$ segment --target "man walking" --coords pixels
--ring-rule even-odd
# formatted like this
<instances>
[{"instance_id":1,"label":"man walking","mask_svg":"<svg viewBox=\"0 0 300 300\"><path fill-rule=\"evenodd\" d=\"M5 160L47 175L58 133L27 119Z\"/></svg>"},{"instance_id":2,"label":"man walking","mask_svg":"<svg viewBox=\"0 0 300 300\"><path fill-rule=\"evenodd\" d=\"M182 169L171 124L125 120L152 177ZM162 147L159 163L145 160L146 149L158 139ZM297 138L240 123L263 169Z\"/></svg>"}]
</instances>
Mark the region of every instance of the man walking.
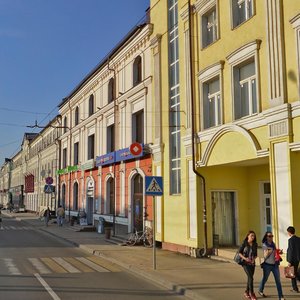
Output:
<instances>
[{"instance_id":1,"label":"man walking","mask_svg":"<svg viewBox=\"0 0 300 300\"><path fill-rule=\"evenodd\" d=\"M46 227L48 227L48 225L50 218L50 209L48 206L44 213L44 218Z\"/></svg>"},{"instance_id":2,"label":"man walking","mask_svg":"<svg viewBox=\"0 0 300 300\"><path fill-rule=\"evenodd\" d=\"M62 206L60 204L57 210L57 218L58 226L62 226L63 225L63 221L65 213L65 212Z\"/></svg>"},{"instance_id":3,"label":"man walking","mask_svg":"<svg viewBox=\"0 0 300 300\"><path fill-rule=\"evenodd\" d=\"M287 227L287 231L289 238L288 243L287 256L288 266L293 266L294 268L294 273L296 276L295 278L291 279L292 285L292 290L290 290L299 294L299 290L297 284L298 269L300 258L300 238L295 235L295 228L291 226Z\"/></svg>"}]
</instances>

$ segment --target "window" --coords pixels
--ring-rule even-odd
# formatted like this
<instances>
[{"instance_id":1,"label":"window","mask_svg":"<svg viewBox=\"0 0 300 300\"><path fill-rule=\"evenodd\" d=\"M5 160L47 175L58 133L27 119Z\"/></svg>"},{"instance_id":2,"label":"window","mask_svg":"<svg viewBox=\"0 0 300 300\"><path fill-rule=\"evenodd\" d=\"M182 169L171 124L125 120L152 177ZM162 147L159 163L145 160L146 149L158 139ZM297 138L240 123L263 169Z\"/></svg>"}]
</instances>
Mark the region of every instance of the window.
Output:
<instances>
[{"instance_id":1,"label":"window","mask_svg":"<svg viewBox=\"0 0 300 300\"><path fill-rule=\"evenodd\" d=\"M251 61L246 64L239 66L234 67L233 71L234 73L234 116L235 120L257 113L258 109L257 108L257 94L256 79L255 62Z\"/></svg>"},{"instance_id":2,"label":"window","mask_svg":"<svg viewBox=\"0 0 300 300\"><path fill-rule=\"evenodd\" d=\"M254 12L254 0L232 0L232 4L233 22L233 28L239 25L247 20L253 16Z\"/></svg>"},{"instance_id":3,"label":"window","mask_svg":"<svg viewBox=\"0 0 300 300\"><path fill-rule=\"evenodd\" d=\"M217 77L210 81L203 84L203 120L204 124L203 125L204 129L205 129L216 126L221 124L221 105L220 82L219 77Z\"/></svg>"},{"instance_id":4,"label":"window","mask_svg":"<svg viewBox=\"0 0 300 300\"><path fill-rule=\"evenodd\" d=\"M140 56L139 56L135 58L133 65L133 86L135 86L141 82L142 78L142 61Z\"/></svg>"},{"instance_id":5,"label":"window","mask_svg":"<svg viewBox=\"0 0 300 300\"><path fill-rule=\"evenodd\" d=\"M217 19L216 8L214 5L213 9L203 15L202 16L202 47L205 47L216 41L218 37L218 26Z\"/></svg>"},{"instance_id":6,"label":"window","mask_svg":"<svg viewBox=\"0 0 300 300\"><path fill-rule=\"evenodd\" d=\"M109 153L115 151L115 129L114 124L113 124L108 127L107 128L107 153Z\"/></svg>"},{"instance_id":7,"label":"window","mask_svg":"<svg viewBox=\"0 0 300 300\"><path fill-rule=\"evenodd\" d=\"M67 166L67 148L64 148L63 151L62 164L62 168L66 168Z\"/></svg>"},{"instance_id":8,"label":"window","mask_svg":"<svg viewBox=\"0 0 300 300\"><path fill-rule=\"evenodd\" d=\"M73 210L76 211L78 210L78 184L79 183L75 182L73 188Z\"/></svg>"},{"instance_id":9,"label":"window","mask_svg":"<svg viewBox=\"0 0 300 300\"><path fill-rule=\"evenodd\" d=\"M169 119L170 159L170 194L177 194L181 193L181 163L180 159L181 155L180 147L181 143L181 130L180 107L180 94L179 71L179 52L178 29L178 0L168 0L168 29L169 37L168 41L169 47L169 103L170 116Z\"/></svg>"},{"instance_id":10,"label":"window","mask_svg":"<svg viewBox=\"0 0 300 300\"><path fill-rule=\"evenodd\" d=\"M79 161L79 142L75 142L77 143L74 143L74 160L73 164L76 165L78 165Z\"/></svg>"},{"instance_id":11,"label":"window","mask_svg":"<svg viewBox=\"0 0 300 300\"><path fill-rule=\"evenodd\" d=\"M109 80L108 87L108 103L112 103L110 102L114 101L115 97L115 87L114 78L112 78Z\"/></svg>"},{"instance_id":12,"label":"window","mask_svg":"<svg viewBox=\"0 0 300 300\"><path fill-rule=\"evenodd\" d=\"M61 201L60 205L65 208L66 202L65 203L66 197L66 186L64 183L62 186Z\"/></svg>"},{"instance_id":13,"label":"window","mask_svg":"<svg viewBox=\"0 0 300 300\"><path fill-rule=\"evenodd\" d=\"M94 96L92 93L89 98L89 115L90 117L93 113L94 115Z\"/></svg>"},{"instance_id":14,"label":"window","mask_svg":"<svg viewBox=\"0 0 300 300\"><path fill-rule=\"evenodd\" d=\"M88 137L88 155L87 159L90 160L90 159L94 159L94 149L95 143L94 138L94 134L89 136Z\"/></svg>"},{"instance_id":15,"label":"window","mask_svg":"<svg viewBox=\"0 0 300 300\"><path fill-rule=\"evenodd\" d=\"M75 122L75 126L79 124L79 107L77 106L75 110L74 117Z\"/></svg>"},{"instance_id":16,"label":"window","mask_svg":"<svg viewBox=\"0 0 300 300\"><path fill-rule=\"evenodd\" d=\"M144 111L142 110L135 113L132 116L132 142L144 143Z\"/></svg>"},{"instance_id":17,"label":"window","mask_svg":"<svg viewBox=\"0 0 300 300\"><path fill-rule=\"evenodd\" d=\"M68 126L67 125L67 118L65 115L64 120L63 126L64 128L64 133L68 132L67 131Z\"/></svg>"}]
</instances>

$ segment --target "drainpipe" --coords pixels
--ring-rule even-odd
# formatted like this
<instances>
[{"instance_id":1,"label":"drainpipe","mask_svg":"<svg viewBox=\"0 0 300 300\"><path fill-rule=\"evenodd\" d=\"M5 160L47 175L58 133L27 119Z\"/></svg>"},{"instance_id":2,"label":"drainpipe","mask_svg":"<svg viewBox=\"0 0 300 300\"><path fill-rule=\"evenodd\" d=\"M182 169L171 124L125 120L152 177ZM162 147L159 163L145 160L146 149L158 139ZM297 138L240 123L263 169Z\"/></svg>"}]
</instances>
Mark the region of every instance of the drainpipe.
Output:
<instances>
[{"instance_id":1,"label":"drainpipe","mask_svg":"<svg viewBox=\"0 0 300 300\"><path fill-rule=\"evenodd\" d=\"M195 107L194 91L193 76L193 64L192 60L193 48L192 23L192 7L190 0L188 1L189 9L189 36L190 64L190 80L191 100L191 104L192 126L192 151L193 167L193 171L196 175L202 181L203 189L203 214L204 236L204 248L199 251L199 255L203 257L207 255L207 249L208 245L207 238L207 211L206 188L206 184L205 177L201 174L200 174L196 168L195 153L196 153L195 149L196 145L195 140L196 135L195 130Z\"/></svg>"}]
</instances>

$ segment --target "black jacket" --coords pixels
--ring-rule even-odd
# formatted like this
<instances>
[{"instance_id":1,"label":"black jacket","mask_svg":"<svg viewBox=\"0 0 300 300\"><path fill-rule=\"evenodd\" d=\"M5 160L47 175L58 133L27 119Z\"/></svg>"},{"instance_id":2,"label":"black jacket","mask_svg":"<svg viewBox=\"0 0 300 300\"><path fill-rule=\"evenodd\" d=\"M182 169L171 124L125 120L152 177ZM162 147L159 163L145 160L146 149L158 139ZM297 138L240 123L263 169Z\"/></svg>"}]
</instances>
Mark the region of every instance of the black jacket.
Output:
<instances>
[{"instance_id":1,"label":"black jacket","mask_svg":"<svg viewBox=\"0 0 300 300\"><path fill-rule=\"evenodd\" d=\"M287 257L287 261L291 264L298 264L300 260L300 238L295 235L294 235L289 238L288 242Z\"/></svg>"}]
</instances>

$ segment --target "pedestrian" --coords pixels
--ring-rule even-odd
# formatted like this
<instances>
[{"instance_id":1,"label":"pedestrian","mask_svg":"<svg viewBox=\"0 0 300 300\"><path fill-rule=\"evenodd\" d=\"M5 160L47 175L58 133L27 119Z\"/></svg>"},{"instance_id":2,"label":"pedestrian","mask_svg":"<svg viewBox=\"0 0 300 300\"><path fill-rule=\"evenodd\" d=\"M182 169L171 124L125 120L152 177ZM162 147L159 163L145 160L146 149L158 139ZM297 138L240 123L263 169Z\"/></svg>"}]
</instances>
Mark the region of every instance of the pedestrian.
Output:
<instances>
[{"instance_id":1,"label":"pedestrian","mask_svg":"<svg viewBox=\"0 0 300 300\"><path fill-rule=\"evenodd\" d=\"M263 277L260 283L259 288L258 294L263 297L268 297L264 293L264 288L267 281L271 272L272 272L274 277L278 294L279 300L285 300L282 291L282 287L280 279L280 272L279 268L280 260L280 254L282 254L282 250L277 249L275 244L273 240L273 235L271 231L267 231L264 236L262 240L262 248L264 257L264 261L261 265L263 270Z\"/></svg>"},{"instance_id":2,"label":"pedestrian","mask_svg":"<svg viewBox=\"0 0 300 300\"><path fill-rule=\"evenodd\" d=\"M300 239L295 233L295 229L292 225L287 228L288 237L289 235L287 254L287 259L288 265L289 267L293 266L294 268L294 273L296 277L291 279L292 286L292 290L290 291L294 292L299 293L299 290L297 284L297 276L299 280L298 268L300 259Z\"/></svg>"},{"instance_id":3,"label":"pedestrian","mask_svg":"<svg viewBox=\"0 0 300 300\"><path fill-rule=\"evenodd\" d=\"M58 226L63 226L63 222L65 213L64 209L60 204L57 210L57 220Z\"/></svg>"},{"instance_id":4,"label":"pedestrian","mask_svg":"<svg viewBox=\"0 0 300 300\"><path fill-rule=\"evenodd\" d=\"M48 206L47 209L45 211L43 217L44 215L44 219L46 227L48 227L48 223L50 219L50 209Z\"/></svg>"},{"instance_id":5,"label":"pedestrian","mask_svg":"<svg viewBox=\"0 0 300 300\"><path fill-rule=\"evenodd\" d=\"M244 297L247 299L256 300L256 296L254 292L254 283L253 285L254 280L255 264L255 260L257 256L257 246L256 235L254 231L249 231L239 249L239 255L242 259L242 263L241 264L247 276L247 282L246 289L244 293Z\"/></svg>"}]
</instances>

